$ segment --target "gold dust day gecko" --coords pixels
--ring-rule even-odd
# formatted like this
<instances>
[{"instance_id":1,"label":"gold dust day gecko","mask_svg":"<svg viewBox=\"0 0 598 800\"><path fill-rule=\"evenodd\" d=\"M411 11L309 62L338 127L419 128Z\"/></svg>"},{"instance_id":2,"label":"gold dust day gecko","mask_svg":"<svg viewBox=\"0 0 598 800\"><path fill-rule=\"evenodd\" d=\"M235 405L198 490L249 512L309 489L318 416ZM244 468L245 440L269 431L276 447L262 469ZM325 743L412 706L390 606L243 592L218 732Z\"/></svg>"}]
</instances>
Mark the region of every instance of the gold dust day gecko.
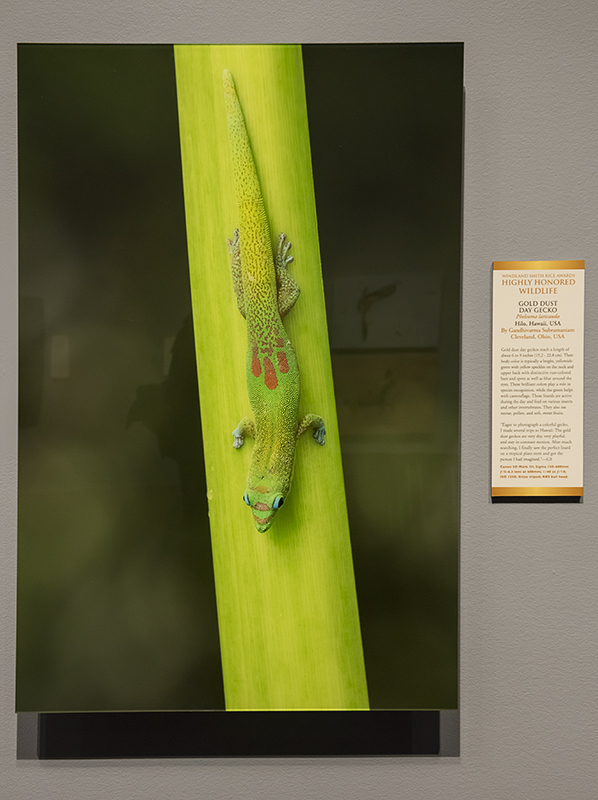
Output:
<instances>
[{"instance_id":1,"label":"gold dust day gecko","mask_svg":"<svg viewBox=\"0 0 598 800\"><path fill-rule=\"evenodd\" d=\"M276 254L274 256L265 207L245 122L231 73L223 70L224 95L239 221L239 227L228 242L231 255L233 283L239 310L246 320L247 338L246 373L248 394L254 420L244 417L233 432L233 447L241 448L246 434L254 438L254 445L243 500L251 509L258 532L267 532L290 490L297 439L311 427L316 441L323 446L326 432L322 417L308 413L301 421L297 420L300 395L300 375L296 356L282 321L299 297L300 290L287 268L294 258L289 255L291 244L283 233L279 234Z\"/></svg>"}]
</instances>

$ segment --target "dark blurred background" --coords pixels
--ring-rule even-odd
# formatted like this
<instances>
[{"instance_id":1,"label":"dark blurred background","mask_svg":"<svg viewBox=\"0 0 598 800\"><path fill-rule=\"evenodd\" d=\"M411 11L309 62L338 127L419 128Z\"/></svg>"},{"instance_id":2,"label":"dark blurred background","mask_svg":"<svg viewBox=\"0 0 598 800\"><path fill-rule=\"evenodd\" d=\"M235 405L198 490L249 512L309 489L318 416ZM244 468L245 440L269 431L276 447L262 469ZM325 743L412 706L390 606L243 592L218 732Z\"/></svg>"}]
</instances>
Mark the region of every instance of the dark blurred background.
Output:
<instances>
[{"instance_id":1,"label":"dark blurred background","mask_svg":"<svg viewBox=\"0 0 598 800\"><path fill-rule=\"evenodd\" d=\"M223 699L190 301L173 52L170 46L63 46L23 45L19 47L20 372L17 710L145 709L223 707Z\"/></svg>"},{"instance_id":2,"label":"dark blurred background","mask_svg":"<svg viewBox=\"0 0 598 800\"><path fill-rule=\"evenodd\" d=\"M371 708L457 708L458 685L459 396L463 67L462 44L303 45L304 65L319 234L350 527Z\"/></svg>"},{"instance_id":3,"label":"dark blurred background","mask_svg":"<svg viewBox=\"0 0 598 800\"><path fill-rule=\"evenodd\" d=\"M223 702L190 303L173 54L171 46L20 45L19 54L20 373L17 711L223 708ZM303 47L318 218L353 551L371 705L377 708L456 708L458 635L458 420L462 92L461 45L317 46Z\"/></svg>"}]
</instances>

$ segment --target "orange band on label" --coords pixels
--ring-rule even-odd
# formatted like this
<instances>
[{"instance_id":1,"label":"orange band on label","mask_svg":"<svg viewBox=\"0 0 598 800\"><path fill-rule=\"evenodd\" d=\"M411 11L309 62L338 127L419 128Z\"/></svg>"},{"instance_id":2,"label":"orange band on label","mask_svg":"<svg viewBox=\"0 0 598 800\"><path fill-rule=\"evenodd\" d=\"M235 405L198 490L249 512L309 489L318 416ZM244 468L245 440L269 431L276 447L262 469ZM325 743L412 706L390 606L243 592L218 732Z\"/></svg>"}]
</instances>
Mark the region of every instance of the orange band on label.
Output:
<instances>
[{"instance_id":1,"label":"orange band on label","mask_svg":"<svg viewBox=\"0 0 598 800\"><path fill-rule=\"evenodd\" d=\"M583 487L492 487L492 497L501 496L583 496Z\"/></svg>"},{"instance_id":2,"label":"orange band on label","mask_svg":"<svg viewBox=\"0 0 598 800\"><path fill-rule=\"evenodd\" d=\"M569 261L497 261L493 262L493 270L532 270L555 271L565 271L573 269L585 269L585 260L573 260Z\"/></svg>"}]
</instances>

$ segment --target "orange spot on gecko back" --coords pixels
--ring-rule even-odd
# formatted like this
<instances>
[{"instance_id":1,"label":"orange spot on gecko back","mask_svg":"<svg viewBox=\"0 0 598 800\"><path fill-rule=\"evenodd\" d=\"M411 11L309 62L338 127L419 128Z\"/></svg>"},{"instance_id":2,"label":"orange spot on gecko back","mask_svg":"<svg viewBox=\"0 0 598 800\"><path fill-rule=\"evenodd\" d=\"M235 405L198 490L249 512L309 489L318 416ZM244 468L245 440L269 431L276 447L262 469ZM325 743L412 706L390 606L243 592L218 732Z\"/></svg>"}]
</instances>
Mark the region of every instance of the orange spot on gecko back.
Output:
<instances>
[{"instance_id":1,"label":"orange spot on gecko back","mask_svg":"<svg viewBox=\"0 0 598 800\"><path fill-rule=\"evenodd\" d=\"M288 373L289 367L285 351L278 351L277 353L279 369L281 373Z\"/></svg>"},{"instance_id":2,"label":"orange spot on gecko back","mask_svg":"<svg viewBox=\"0 0 598 800\"><path fill-rule=\"evenodd\" d=\"M261 364L258 357L257 352L257 347L253 347L252 364L252 373L255 377L259 377L261 373Z\"/></svg>"},{"instance_id":3,"label":"orange spot on gecko back","mask_svg":"<svg viewBox=\"0 0 598 800\"><path fill-rule=\"evenodd\" d=\"M281 338L279 337L275 339L275 343L277 347L283 347L284 345L284 340Z\"/></svg>"},{"instance_id":4,"label":"orange spot on gecko back","mask_svg":"<svg viewBox=\"0 0 598 800\"><path fill-rule=\"evenodd\" d=\"M278 383L276 373L273 365L271 361L268 357L264 357L264 369L265 373L264 378L265 384L268 389L272 390L276 388Z\"/></svg>"}]
</instances>

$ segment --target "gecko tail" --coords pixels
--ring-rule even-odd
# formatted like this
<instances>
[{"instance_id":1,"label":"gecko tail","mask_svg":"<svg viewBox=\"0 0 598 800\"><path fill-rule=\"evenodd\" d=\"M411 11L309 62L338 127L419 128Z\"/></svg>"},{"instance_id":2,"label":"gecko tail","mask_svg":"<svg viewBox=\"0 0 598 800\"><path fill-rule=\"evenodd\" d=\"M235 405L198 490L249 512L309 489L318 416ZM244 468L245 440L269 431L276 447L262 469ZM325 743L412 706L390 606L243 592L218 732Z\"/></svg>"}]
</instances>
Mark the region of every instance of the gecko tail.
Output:
<instances>
[{"instance_id":1,"label":"gecko tail","mask_svg":"<svg viewBox=\"0 0 598 800\"><path fill-rule=\"evenodd\" d=\"M238 125L240 120L244 118L240 106L233 77L231 73L228 69L224 69L222 75L224 94L227 116L230 124L232 118Z\"/></svg>"},{"instance_id":2,"label":"gecko tail","mask_svg":"<svg viewBox=\"0 0 598 800\"><path fill-rule=\"evenodd\" d=\"M265 212L261 190L243 113L237 94L233 77L228 69L224 69L222 74L227 122L237 200L240 209L247 202L253 203L257 202L260 207L258 211L259 215L265 219Z\"/></svg>"},{"instance_id":3,"label":"gecko tail","mask_svg":"<svg viewBox=\"0 0 598 800\"><path fill-rule=\"evenodd\" d=\"M231 74L229 70L225 68L222 74L223 82L225 93L231 93L235 94L235 88L233 79Z\"/></svg>"}]
</instances>

